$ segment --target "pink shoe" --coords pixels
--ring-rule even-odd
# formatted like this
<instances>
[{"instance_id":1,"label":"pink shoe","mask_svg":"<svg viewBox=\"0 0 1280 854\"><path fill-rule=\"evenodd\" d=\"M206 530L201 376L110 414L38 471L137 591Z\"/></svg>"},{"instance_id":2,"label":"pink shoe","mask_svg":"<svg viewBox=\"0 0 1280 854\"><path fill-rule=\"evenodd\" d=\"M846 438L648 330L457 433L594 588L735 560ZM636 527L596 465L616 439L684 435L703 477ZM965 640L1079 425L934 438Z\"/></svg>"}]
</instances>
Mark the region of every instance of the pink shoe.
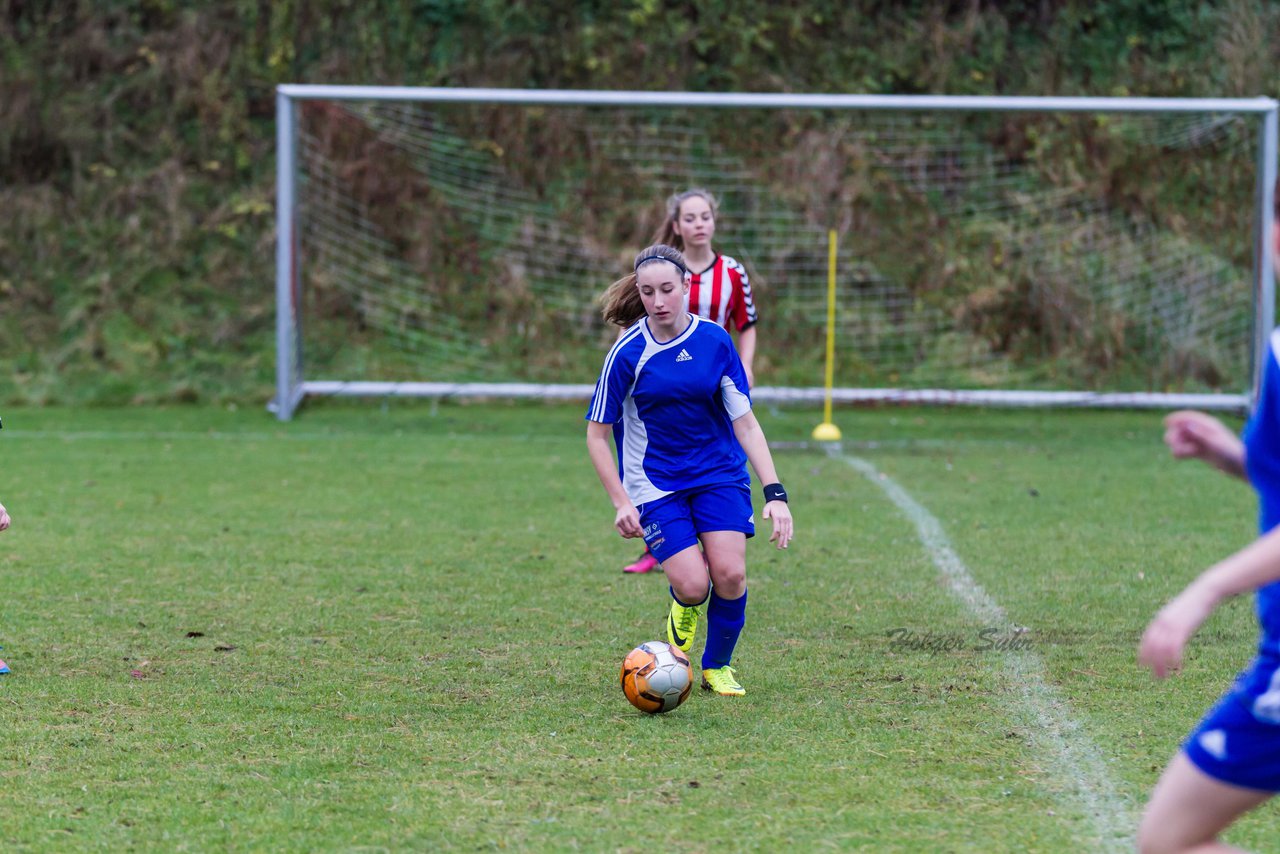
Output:
<instances>
[{"instance_id":1,"label":"pink shoe","mask_svg":"<svg viewBox=\"0 0 1280 854\"><path fill-rule=\"evenodd\" d=\"M0 674L5 674L10 672L10 670L6 664L0 659Z\"/></svg>"},{"instance_id":2,"label":"pink shoe","mask_svg":"<svg viewBox=\"0 0 1280 854\"><path fill-rule=\"evenodd\" d=\"M635 562L624 567L622 572L627 573L639 574L648 573L656 567L661 571L657 560L647 549Z\"/></svg>"}]
</instances>

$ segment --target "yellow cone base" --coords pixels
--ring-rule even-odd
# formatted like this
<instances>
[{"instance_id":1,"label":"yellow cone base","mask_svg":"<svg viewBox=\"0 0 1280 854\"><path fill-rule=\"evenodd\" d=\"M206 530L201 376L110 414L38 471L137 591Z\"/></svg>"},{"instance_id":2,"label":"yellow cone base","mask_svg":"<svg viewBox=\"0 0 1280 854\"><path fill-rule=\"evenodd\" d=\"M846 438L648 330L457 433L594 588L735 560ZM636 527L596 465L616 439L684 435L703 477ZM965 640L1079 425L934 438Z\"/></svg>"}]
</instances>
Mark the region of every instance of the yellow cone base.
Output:
<instances>
[{"instance_id":1,"label":"yellow cone base","mask_svg":"<svg viewBox=\"0 0 1280 854\"><path fill-rule=\"evenodd\" d=\"M812 433L812 439L819 441L841 441L841 432L835 424L830 422L825 422L816 426Z\"/></svg>"}]
</instances>

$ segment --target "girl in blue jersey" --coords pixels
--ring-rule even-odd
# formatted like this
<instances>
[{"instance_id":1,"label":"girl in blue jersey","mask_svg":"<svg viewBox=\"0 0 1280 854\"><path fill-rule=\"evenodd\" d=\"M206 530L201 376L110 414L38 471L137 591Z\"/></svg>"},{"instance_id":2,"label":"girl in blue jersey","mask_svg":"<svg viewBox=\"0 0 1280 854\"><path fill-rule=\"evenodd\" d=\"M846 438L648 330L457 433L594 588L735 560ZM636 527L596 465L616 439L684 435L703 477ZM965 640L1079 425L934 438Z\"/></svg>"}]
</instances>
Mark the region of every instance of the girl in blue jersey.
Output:
<instances>
[{"instance_id":1,"label":"girl in blue jersey","mask_svg":"<svg viewBox=\"0 0 1280 854\"><path fill-rule=\"evenodd\" d=\"M703 688L731 696L745 693L729 663L746 618L745 541L755 533L747 460L765 485L763 516L773 522L771 541L786 549L794 531L785 492L778 480L764 433L751 410L748 380L733 342L723 328L687 312L688 270L681 252L660 243L639 253L632 274L612 285L604 298L604 319L628 328L607 355L587 416L587 447L594 467L615 508L615 526L624 538L642 538L666 570L673 600L667 622L668 641L685 651L691 649L702 604L706 604L708 635L702 660ZM617 449L616 459L608 446L611 432Z\"/></svg>"},{"instance_id":2,"label":"girl in blue jersey","mask_svg":"<svg viewBox=\"0 0 1280 854\"><path fill-rule=\"evenodd\" d=\"M1226 598L1254 590L1261 633L1258 655L1191 734L1163 772L1147 805L1139 832L1139 847L1143 852L1202 851L1235 851L1217 838L1237 817L1267 800L1280 789L1280 465L1280 330L1270 338L1259 401L1240 438L1215 418L1200 412L1180 411L1167 416L1165 440L1176 458L1199 458L1230 475L1249 482L1260 497L1260 537L1249 546L1209 568L1162 609L1146 629L1139 648L1139 660L1160 679L1180 668L1184 649L1194 632ZM1280 253L1280 223L1272 239Z\"/></svg>"},{"instance_id":3,"label":"girl in blue jersey","mask_svg":"<svg viewBox=\"0 0 1280 854\"><path fill-rule=\"evenodd\" d=\"M673 247L682 253L689 272L688 311L737 333L737 349L743 364L749 387L754 387L753 367L755 355L758 317L746 268L734 258L715 251L711 244L715 235L718 204L713 194L702 188L694 188L674 195L668 200L666 218L652 242ZM647 546L641 556L622 570L627 573L646 573L660 565Z\"/></svg>"}]
</instances>

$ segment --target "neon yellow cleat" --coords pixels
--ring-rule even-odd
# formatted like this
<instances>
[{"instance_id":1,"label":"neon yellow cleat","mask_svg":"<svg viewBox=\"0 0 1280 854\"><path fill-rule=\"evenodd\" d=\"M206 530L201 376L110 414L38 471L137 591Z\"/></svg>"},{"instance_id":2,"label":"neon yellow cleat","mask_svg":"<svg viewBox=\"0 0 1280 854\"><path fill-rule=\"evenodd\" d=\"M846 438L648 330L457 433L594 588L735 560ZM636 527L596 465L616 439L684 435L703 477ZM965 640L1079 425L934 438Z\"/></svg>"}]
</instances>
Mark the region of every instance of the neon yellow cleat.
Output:
<instances>
[{"instance_id":1,"label":"neon yellow cleat","mask_svg":"<svg viewBox=\"0 0 1280 854\"><path fill-rule=\"evenodd\" d=\"M667 627L667 635L669 643L684 652L688 652L692 647L699 620L699 606L685 607L673 599L671 606Z\"/></svg>"},{"instance_id":2,"label":"neon yellow cleat","mask_svg":"<svg viewBox=\"0 0 1280 854\"><path fill-rule=\"evenodd\" d=\"M716 693L723 696L740 696L746 693L742 685L737 680L732 667L726 666L721 668L707 669L702 670L702 688Z\"/></svg>"}]
</instances>

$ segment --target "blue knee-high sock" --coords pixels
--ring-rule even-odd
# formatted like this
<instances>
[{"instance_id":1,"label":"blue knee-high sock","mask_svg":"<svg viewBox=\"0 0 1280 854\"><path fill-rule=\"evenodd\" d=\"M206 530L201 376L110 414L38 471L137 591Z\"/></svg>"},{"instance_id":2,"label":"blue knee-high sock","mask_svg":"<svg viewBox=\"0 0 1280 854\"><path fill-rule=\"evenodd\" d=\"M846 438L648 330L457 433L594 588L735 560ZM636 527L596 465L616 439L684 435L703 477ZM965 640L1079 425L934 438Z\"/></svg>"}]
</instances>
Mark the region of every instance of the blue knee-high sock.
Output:
<instances>
[{"instance_id":1,"label":"blue knee-high sock","mask_svg":"<svg viewBox=\"0 0 1280 854\"><path fill-rule=\"evenodd\" d=\"M712 589L707 615L708 634L701 662L702 669L713 669L726 666L730 663L735 647L745 623L745 611L747 600L746 590L739 599L727 600L721 597Z\"/></svg>"}]
</instances>

